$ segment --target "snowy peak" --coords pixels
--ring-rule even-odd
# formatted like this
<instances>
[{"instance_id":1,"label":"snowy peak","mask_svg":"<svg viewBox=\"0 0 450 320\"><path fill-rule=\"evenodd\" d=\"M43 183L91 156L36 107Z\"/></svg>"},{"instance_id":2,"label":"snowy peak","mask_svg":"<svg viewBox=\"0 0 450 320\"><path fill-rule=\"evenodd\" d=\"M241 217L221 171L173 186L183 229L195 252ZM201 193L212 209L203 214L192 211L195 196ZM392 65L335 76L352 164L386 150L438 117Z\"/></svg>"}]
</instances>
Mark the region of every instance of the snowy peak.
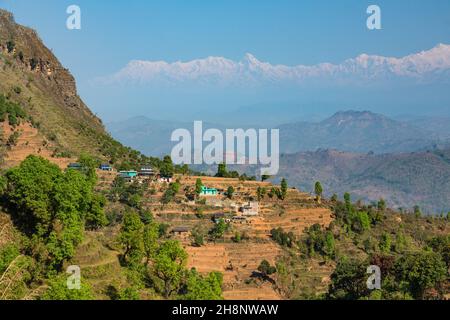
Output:
<instances>
[{"instance_id":1,"label":"snowy peak","mask_svg":"<svg viewBox=\"0 0 450 320\"><path fill-rule=\"evenodd\" d=\"M235 61L222 57L211 56L206 58L193 60L185 62L179 61L170 63L165 61L132 61L120 71L107 78L115 82L128 81L133 80L143 82L168 82L175 83L181 81L198 81L211 84L218 83L231 83L235 84L253 82L251 83L278 82L289 82L301 84L316 80L323 81L335 81L343 80L358 83L365 80L369 81L391 79L397 77L423 81L450 81L450 45L439 44L432 49L398 58L364 54L347 60L340 64L323 63L309 66L303 65L292 66L282 65L274 65L267 62L262 62L251 53L246 53L241 61Z\"/></svg>"}]
</instances>

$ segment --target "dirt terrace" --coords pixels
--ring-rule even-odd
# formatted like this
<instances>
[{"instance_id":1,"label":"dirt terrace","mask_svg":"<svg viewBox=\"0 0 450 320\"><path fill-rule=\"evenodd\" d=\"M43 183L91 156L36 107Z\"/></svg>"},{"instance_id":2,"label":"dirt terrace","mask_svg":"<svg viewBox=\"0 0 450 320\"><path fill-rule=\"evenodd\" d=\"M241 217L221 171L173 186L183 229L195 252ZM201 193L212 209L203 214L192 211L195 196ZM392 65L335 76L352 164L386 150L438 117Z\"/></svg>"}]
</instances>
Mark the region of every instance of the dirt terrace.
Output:
<instances>
[{"instance_id":1,"label":"dirt terrace","mask_svg":"<svg viewBox=\"0 0 450 320\"><path fill-rule=\"evenodd\" d=\"M215 271L219 271L223 273L224 277L224 298L228 300L277 300L282 298L273 285L268 282L252 281L252 275L257 269L262 260L266 259L273 264L275 264L276 258L282 253L280 248L270 241L263 243L239 243L210 244L206 246L198 248L187 246L186 249L189 254L188 267L195 267L199 272L204 273Z\"/></svg>"},{"instance_id":2,"label":"dirt terrace","mask_svg":"<svg viewBox=\"0 0 450 320\"><path fill-rule=\"evenodd\" d=\"M36 128L32 127L30 123L23 122L15 128L11 127L7 122L1 124L3 136L5 141L16 131L20 133L20 134L17 140L17 144L6 151L4 167L9 168L19 165L24 159L30 155L37 155L42 157L57 165L62 169L67 168L68 164L74 161L74 159L64 158L56 158L52 157L53 152L51 144L40 134Z\"/></svg>"}]
</instances>

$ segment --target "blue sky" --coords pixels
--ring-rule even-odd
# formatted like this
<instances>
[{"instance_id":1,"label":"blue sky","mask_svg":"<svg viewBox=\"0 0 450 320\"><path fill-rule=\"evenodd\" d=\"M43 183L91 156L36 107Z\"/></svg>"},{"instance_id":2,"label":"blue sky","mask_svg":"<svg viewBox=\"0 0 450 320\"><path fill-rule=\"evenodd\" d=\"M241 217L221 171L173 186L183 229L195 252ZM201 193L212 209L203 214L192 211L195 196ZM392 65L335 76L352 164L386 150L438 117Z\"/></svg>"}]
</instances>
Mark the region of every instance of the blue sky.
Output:
<instances>
[{"instance_id":1,"label":"blue sky","mask_svg":"<svg viewBox=\"0 0 450 320\"><path fill-rule=\"evenodd\" d=\"M106 97L108 90L97 90L90 82L93 78L117 72L131 60L138 59L147 60L184 61L211 56L221 56L237 61L241 60L245 53L250 52L260 59L275 64L294 65L301 64L310 65L322 62L338 63L363 53L399 57L429 49L440 43L450 44L450 0L421 1L417 0L373 1L357 0L335 1L312 1L219 0L215 1L197 0L182 1L160 0L111 1L103 0L42 0L38 1L20 0L0 0L0 6L13 12L18 22L36 29L46 44L76 77L81 95L92 109L108 120L124 116L107 114L108 107L118 112L119 106L109 106L119 99L121 103L132 100L138 107L128 109L131 116L146 113L146 99L154 102L156 110L163 102L164 96L150 95L140 92L136 96L134 90L124 90L112 100ZM371 4L378 4L382 10L383 30L369 31L366 27L366 7ZM67 6L73 4L80 5L82 12L82 30L70 31L65 28ZM445 112L449 107L444 100L441 107L436 107L436 113ZM266 103L255 98L242 101L242 105L254 103ZM407 108L390 113L406 113ZM387 111L374 105L374 111ZM239 107L239 96L232 101ZM274 96L272 101L283 100ZM337 110L343 105L336 105Z\"/></svg>"}]
</instances>

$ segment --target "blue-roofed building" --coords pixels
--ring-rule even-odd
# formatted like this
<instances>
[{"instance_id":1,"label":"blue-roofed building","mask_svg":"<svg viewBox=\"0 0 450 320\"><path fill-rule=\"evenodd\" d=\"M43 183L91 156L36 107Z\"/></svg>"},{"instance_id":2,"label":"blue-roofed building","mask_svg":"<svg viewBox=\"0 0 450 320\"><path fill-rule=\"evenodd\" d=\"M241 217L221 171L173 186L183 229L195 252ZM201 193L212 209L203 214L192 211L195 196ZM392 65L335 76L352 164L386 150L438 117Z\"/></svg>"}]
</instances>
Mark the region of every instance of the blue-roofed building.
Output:
<instances>
[{"instance_id":1,"label":"blue-roofed building","mask_svg":"<svg viewBox=\"0 0 450 320\"><path fill-rule=\"evenodd\" d=\"M114 169L108 164L101 164L99 167L100 170L105 171L111 171Z\"/></svg>"}]
</instances>

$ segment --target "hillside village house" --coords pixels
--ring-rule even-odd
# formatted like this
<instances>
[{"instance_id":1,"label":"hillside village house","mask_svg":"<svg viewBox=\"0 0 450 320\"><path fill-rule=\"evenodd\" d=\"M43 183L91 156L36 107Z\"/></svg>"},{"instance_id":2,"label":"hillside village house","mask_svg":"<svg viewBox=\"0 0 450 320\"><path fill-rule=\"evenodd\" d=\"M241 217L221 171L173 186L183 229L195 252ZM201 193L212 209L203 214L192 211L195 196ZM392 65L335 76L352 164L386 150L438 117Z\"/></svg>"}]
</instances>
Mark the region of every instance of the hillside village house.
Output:
<instances>
[{"instance_id":1,"label":"hillside village house","mask_svg":"<svg viewBox=\"0 0 450 320\"><path fill-rule=\"evenodd\" d=\"M243 223L247 222L247 218L243 216L234 216L233 218L232 216L232 221L235 223L243 224Z\"/></svg>"},{"instance_id":2,"label":"hillside village house","mask_svg":"<svg viewBox=\"0 0 450 320\"><path fill-rule=\"evenodd\" d=\"M142 177L151 177L157 174L155 172L152 168L148 167L142 167L139 172L138 175Z\"/></svg>"},{"instance_id":3,"label":"hillside village house","mask_svg":"<svg viewBox=\"0 0 450 320\"><path fill-rule=\"evenodd\" d=\"M80 163L71 163L68 165L68 169L81 170L82 166Z\"/></svg>"},{"instance_id":4,"label":"hillside village house","mask_svg":"<svg viewBox=\"0 0 450 320\"><path fill-rule=\"evenodd\" d=\"M213 215L212 219L215 224L217 224L222 220L226 223L231 223L231 219L224 213L217 213Z\"/></svg>"},{"instance_id":5,"label":"hillside village house","mask_svg":"<svg viewBox=\"0 0 450 320\"><path fill-rule=\"evenodd\" d=\"M259 203L257 202L247 202L249 203L243 206L238 210L242 213L242 216L247 216L245 217L254 216L258 216L259 214Z\"/></svg>"},{"instance_id":6,"label":"hillside village house","mask_svg":"<svg viewBox=\"0 0 450 320\"><path fill-rule=\"evenodd\" d=\"M209 197L211 198L207 198L205 204L208 206L219 208L223 208L224 206L224 201L218 198L213 198Z\"/></svg>"},{"instance_id":7,"label":"hillside village house","mask_svg":"<svg viewBox=\"0 0 450 320\"><path fill-rule=\"evenodd\" d=\"M214 188L210 188L203 186L202 186L200 195L203 196L217 196L218 194L218 190Z\"/></svg>"},{"instance_id":8,"label":"hillside village house","mask_svg":"<svg viewBox=\"0 0 450 320\"><path fill-rule=\"evenodd\" d=\"M190 235L190 231L189 227L181 226L177 227L175 227L171 232L174 236L180 239L187 239Z\"/></svg>"},{"instance_id":9,"label":"hillside village house","mask_svg":"<svg viewBox=\"0 0 450 320\"><path fill-rule=\"evenodd\" d=\"M158 181L161 183L172 183L173 181L173 177L171 176L163 176L159 175L158 177Z\"/></svg>"},{"instance_id":10,"label":"hillside village house","mask_svg":"<svg viewBox=\"0 0 450 320\"><path fill-rule=\"evenodd\" d=\"M101 164L99 167L100 170L105 171L113 171L113 168L108 164Z\"/></svg>"},{"instance_id":11,"label":"hillside village house","mask_svg":"<svg viewBox=\"0 0 450 320\"><path fill-rule=\"evenodd\" d=\"M119 172L119 176L127 181L133 181L138 175L137 171L131 170L127 170L129 171L121 171Z\"/></svg>"}]
</instances>

